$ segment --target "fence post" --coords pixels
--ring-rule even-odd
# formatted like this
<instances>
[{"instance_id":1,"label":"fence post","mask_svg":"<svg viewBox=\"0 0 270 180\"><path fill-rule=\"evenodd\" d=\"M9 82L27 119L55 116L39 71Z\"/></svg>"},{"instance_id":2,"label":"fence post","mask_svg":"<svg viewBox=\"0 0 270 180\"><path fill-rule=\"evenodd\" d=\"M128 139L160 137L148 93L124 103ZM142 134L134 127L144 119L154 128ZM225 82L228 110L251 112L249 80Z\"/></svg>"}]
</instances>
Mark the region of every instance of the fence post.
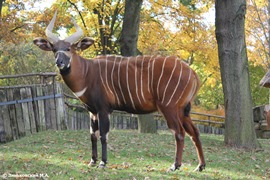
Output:
<instances>
[{"instance_id":1,"label":"fence post","mask_svg":"<svg viewBox=\"0 0 270 180\"><path fill-rule=\"evenodd\" d=\"M10 125L9 117L9 113L7 105L3 105L4 106L1 106L0 123L0 142L7 142L13 139L11 126ZM7 101L6 97L7 93L6 90L1 90L0 93L0 102L4 102Z\"/></svg>"},{"instance_id":2,"label":"fence post","mask_svg":"<svg viewBox=\"0 0 270 180\"><path fill-rule=\"evenodd\" d=\"M32 134L31 133L31 129L30 120L29 116L30 117L28 108L28 104L26 103L22 103L22 111L24 122L25 127L25 131L26 135ZM20 90L20 94L22 99L26 99L27 97L26 93L26 89L25 88L21 88Z\"/></svg>"},{"instance_id":3,"label":"fence post","mask_svg":"<svg viewBox=\"0 0 270 180\"><path fill-rule=\"evenodd\" d=\"M16 114L17 124L19 137L21 137L25 136L25 127L24 122L22 109L22 105L20 104L15 104L16 112ZM13 95L14 99L20 99L21 95L20 94L20 90L19 88L15 88L13 93L14 93Z\"/></svg>"},{"instance_id":4,"label":"fence post","mask_svg":"<svg viewBox=\"0 0 270 180\"><path fill-rule=\"evenodd\" d=\"M65 119L66 114L65 107L66 107L64 103L64 97L59 97L58 98L57 97L55 101L56 103L56 115L57 119L58 129L62 130L66 130L68 125L66 120ZM63 92L61 84L56 82L55 87L56 85L56 94L61 94L63 96Z\"/></svg>"},{"instance_id":5,"label":"fence post","mask_svg":"<svg viewBox=\"0 0 270 180\"><path fill-rule=\"evenodd\" d=\"M17 122L15 105L13 104L11 105L9 105L8 108L10 121L10 125L12 130L12 135L14 140L19 138L19 136ZM15 89L7 89L7 101L11 101L13 100L13 96L14 92L12 91Z\"/></svg>"},{"instance_id":6,"label":"fence post","mask_svg":"<svg viewBox=\"0 0 270 180\"><path fill-rule=\"evenodd\" d=\"M45 118L46 120L45 110L45 106L44 101L46 100L39 100L37 101L39 116L39 121L40 131L45 131L46 129L46 122ZM36 86L36 90L37 96L42 96L44 95L43 90L44 89L40 86Z\"/></svg>"}]
</instances>

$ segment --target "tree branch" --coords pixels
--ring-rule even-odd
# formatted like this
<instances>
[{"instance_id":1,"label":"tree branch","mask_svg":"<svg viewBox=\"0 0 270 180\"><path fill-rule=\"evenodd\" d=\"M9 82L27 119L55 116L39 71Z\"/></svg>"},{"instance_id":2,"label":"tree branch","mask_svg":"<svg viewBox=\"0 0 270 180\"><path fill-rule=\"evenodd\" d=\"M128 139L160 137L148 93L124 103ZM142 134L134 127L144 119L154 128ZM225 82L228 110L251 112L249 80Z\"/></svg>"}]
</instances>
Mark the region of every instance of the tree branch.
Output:
<instances>
[{"instance_id":1,"label":"tree branch","mask_svg":"<svg viewBox=\"0 0 270 180\"><path fill-rule=\"evenodd\" d=\"M74 5L74 7L77 11L82 21L83 25L87 31L88 33L88 29L82 15L75 3L74 3L69 0L67 0L73 7Z\"/></svg>"}]
</instances>

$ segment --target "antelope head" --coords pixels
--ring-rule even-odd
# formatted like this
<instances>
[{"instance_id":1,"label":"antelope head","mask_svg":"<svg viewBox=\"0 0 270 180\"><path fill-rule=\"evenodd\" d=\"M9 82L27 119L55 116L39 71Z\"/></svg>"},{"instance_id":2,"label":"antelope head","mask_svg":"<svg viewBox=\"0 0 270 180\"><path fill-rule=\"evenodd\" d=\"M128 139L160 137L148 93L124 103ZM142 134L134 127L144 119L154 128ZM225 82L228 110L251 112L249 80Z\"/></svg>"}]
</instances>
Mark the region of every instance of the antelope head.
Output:
<instances>
[{"instance_id":1,"label":"antelope head","mask_svg":"<svg viewBox=\"0 0 270 180\"><path fill-rule=\"evenodd\" d=\"M76 50L84 50L91 46L94 42L94 40L89 37L84 37L82 40L78 41L81 37L83 33L82 29L78 26L74 19L72 19L74 25L76 29L76 32L63 40L60 40L58 35L52 32L54 25L56 19L57 11L56 11L52 19L47 27L45 31L47 38L34 38L33 43L39 47L41 49L45 51L51 51L53 52L55 57L56 65L60 70L61 71L65 71L69 69L70 69L72 58L73 60L73 55L77 54L76 53Z\"/></svg>"}]
</instances>

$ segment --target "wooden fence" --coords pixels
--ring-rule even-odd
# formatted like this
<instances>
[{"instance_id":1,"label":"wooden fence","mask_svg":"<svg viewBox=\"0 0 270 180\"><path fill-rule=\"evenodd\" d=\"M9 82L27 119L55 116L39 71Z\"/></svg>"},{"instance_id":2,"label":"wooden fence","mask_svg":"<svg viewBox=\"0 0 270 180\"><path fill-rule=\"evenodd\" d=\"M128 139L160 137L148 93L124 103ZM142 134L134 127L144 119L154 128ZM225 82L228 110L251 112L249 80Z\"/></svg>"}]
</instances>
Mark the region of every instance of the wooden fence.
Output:
<instances>
[{"instance_id":1,"label":"wooden fence","mask_svg":"<svg viewBox=\"0 0 270 180\"><path fill-rule=\"evenodd\" d=\"M63 85L56 80L57 73L34 73L32 74L28 74L9 76L0 76L0 84L3 79L7 85L3 86L0 86L0 143L18 139L26 135L31 134L50 129L55 130L63 130L68 129L72 130L85 129L89 129L90 126L89 115L86 109L79 103L77 99L63 92ZM224 117L210 115L208 114L192 113L194 121L201 132L208 133L223 134L224 128L223 122L212 121L213 118L218 118L223 121ZM138 116L116 111L110 115L111 123L111 128L122 129L138 129ZM166 122L160 114L156 113L153 117L156 119L158 129L167 129ZM30 85L15 85L9 82L17 84L20 82L19 78L23 78L28 84L31 80L34 83ZM30 81L25 79L30 78Z\"/></svg>"},{"instance_id":2,"label":"wooden fence","mask_svg":"<svg viewBox=\"0 0 270 180\"><path fill-rule=\"evenodd\" d=\"M31 134L50 129L57 130L61 130L70 129L75 130L84 128L89 129L89 116L83 111L78 111L74 107L67 104L69 98L64 95L61 83L55 82L56 73L38 73L36 74L19 75L21 77L31 77L36 76L40 79L39 84L11 86L0 86L0 142L5 142L20 138L26 135ZM14 76L2 76L0 79L4 79L17 78L18 74Z\"/></svg>"},{"instance_id":3,"label":"wooden fence","mask_svg":"<svg viewBox=\"0 0 270 180\"><path fill-rule=\"evenodd\" d=\"M191 112L191 116L192 120L200 131L201 133L218 134L224 134L224 119L226 119L222 116L219 116L208 114L193 112ZM129 114L124 112L115 111L110 115L111 128L120 129L138 129L138 116L133 114ZM157 124L157 128L160 130L167 130L168 128L166 122L164 118L161 114L157 113L154 113L154 120L155 118Z\"/></svg>"}]
</instances>

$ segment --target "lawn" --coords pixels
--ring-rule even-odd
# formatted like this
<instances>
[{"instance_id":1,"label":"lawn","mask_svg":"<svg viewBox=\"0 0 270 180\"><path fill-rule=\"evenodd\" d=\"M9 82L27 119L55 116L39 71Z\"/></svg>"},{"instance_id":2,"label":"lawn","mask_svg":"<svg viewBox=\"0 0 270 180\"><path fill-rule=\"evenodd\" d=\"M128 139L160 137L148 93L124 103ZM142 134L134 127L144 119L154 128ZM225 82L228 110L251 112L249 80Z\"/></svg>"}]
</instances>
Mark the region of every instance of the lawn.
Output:
<instances>
[{"instance_id":1,"label":"lawn","mask_svg":"<svg viewBox=\"0 0 270 180\"><path fill-rule=\"evenodd\" d=\"M197 165L197 156L191 140L187 137L185 141L185 148L183 156L183 164L180 170L173 172L165 172L172 164L174 160L174 140L172 134L168 131L161 131L157 134L140 134L135 131L119 130L112 130L109 137L108 154L108 167L104 170L87 166L90 160L91 155L89 131L48 131L39 133L8 143L0 145L0 177L4 175L27 175L48 177L48 179L270 179L270 140L259 140L262 146L262 150L252 151L246 151L225 146L223 142L223 136L201 134L202 141L206 160L206 170L202 172L193 172Z\"/></svg>"}]
</instances>

